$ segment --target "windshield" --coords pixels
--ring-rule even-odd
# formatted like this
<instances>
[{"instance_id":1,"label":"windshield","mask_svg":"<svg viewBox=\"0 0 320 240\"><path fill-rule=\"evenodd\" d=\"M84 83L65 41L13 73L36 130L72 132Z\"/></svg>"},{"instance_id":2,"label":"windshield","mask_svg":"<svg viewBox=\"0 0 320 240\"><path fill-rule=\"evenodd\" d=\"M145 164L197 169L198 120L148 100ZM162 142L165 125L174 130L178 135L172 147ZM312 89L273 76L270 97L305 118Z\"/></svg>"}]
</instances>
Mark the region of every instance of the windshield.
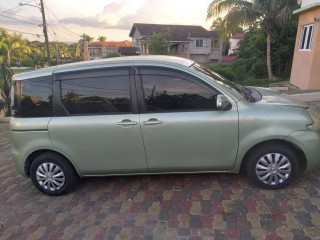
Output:
<instances>
[{"instance_id":1,"label":"windshield","mask_svg":"<svg viewBox=\"0 0 320 240\"><path fill-rule=\"evenodd\" d=\"M221 84L230 89L231 90L238 92L240 94L246 99L250 101L251 101L252 98L250 89L226 79L226 78L217 73L216 73L212 71L208 68L204 66L194 63L194 64L189 67L191 67L197 71L202 73L206 75L220 84Z\"/></svg>"}]
</instances>

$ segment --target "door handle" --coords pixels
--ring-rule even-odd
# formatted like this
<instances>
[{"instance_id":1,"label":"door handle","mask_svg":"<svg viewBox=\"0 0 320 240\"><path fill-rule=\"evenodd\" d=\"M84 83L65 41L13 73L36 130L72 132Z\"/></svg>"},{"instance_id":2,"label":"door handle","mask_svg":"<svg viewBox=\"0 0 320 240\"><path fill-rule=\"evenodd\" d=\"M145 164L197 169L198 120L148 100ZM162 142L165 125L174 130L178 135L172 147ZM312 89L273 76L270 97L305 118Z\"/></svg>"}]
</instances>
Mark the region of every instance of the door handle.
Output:
<instances>
[{"instance_id":1,"label":"door handle","mask_svg":"<svg viewBox=\"0 0 320 240\"><path fill-rule=\"evenodd\" d=\"M122 120L122 121L117 123L117 125L124 126L124 127L128 126L137 125L138 123L139 122L128 120L130 119L126 119Z\"/></svg>"},{"instance_id":2,"label":"door handle","mask_svg":"<svg viewBox=\"0 0 320 240\"><path fill-rule=\"evenodd\" d=\"M141 122L145 125L155 126L163 123L164 122L157 120L159 119L152 118L150 119L147 121L145 121Z\"/></svg>"}]
</instances>

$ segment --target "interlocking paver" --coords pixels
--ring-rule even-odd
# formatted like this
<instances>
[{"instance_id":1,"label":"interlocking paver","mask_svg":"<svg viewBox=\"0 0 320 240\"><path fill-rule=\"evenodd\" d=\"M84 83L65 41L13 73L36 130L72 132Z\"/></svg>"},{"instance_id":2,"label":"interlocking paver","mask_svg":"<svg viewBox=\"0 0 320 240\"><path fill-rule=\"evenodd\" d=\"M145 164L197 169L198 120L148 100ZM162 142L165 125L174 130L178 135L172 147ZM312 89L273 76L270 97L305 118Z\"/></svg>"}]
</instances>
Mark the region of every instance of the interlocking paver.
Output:
<instances>
[{"instance_id":1,"label":"interlocking paver","mask_svg":"<svg viewBox=\"0 0 320 240\"><path fill-rule=\"evenodd\" d=\"M291 186L285 189L276 191L267 191L251 186L244 175L211 174L199 175L172 175L95 178L82 179L72 193L57 197L50 197L43 194L34 188L30 180L19 175L15 169L11 157L8 123L0 123L0 239L137 239L218 239L320 239L320 171L302 176Z\"/></svg>"}]
</instances>

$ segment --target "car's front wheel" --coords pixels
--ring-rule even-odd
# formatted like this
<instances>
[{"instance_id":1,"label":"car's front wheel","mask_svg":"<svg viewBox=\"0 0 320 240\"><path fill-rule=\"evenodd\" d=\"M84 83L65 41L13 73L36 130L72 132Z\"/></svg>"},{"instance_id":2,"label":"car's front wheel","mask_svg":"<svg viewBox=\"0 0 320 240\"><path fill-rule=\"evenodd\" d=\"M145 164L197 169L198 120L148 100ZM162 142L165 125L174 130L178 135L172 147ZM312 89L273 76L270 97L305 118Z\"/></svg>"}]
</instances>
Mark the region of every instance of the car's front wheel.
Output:
<instances>
[{"instance_id":1,"label":"car's front wheel","mask_svg":"<svg viewBox=\"0 0 320 240\"><path fill-rule=\"evenodd\" d=\"M32 163L30 169L30 176L34 185L42 192L49 195L61 195L67 193L74 187L77 182L78 177L73 167L68 160L61 156L57 154L53 153L45 153L38 156Z\"/></svg>"},{"instance_id":2,"label":"car's front wheel","mask_svg":"<svg viewBox=\"0 0 320 240\"><path fill-rule=\"evenodd\" d=\"M270 143L271 144L262 145L253 150L248 156L246 164L246 169L247 175L250 181L254 184L265 189L278 189L283 188L287 186L297 177L298 173L298 160L294 152L287 146L282 144Z\"/></svg>"}]
</instances>

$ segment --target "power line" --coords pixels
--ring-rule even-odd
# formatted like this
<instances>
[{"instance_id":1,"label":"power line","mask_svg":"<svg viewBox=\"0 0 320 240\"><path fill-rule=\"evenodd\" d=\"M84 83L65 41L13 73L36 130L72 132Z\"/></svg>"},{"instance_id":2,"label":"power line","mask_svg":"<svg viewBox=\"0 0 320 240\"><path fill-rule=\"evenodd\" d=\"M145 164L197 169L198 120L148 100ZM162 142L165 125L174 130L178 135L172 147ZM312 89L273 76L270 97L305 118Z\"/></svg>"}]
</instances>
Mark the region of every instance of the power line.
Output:
<instances>
[{"instance_id":1,"label":"power line","mask_svg":"<svg viewBox=\"0 0 320 240\"><path fill-rule=\"evenodd\" d=\"M61 26L62 27L69 32L75 35L75 36L80 37L80 34L75 33L70 30L63 25L59 20L55 14L53 12L48 6L47 4L46 8L56 19L57 21Z\"/></svg>"},{"instance_id":2,"label":"power line","mask_svg":"<svg viewBox=\"0 0 320 240\"><path fill-rule=\"evenodd\" d=\"M0 12L1 13L2 13L14 10L15 9L20 7L22 6L19 6L9 9L4 10Z\"/></svg>"},{"instance_id":3,"label":"power line","mask_svg":"<svg viewBox=\"0 0 320 240\"><path fill-rule=\"evenodd\" d=\"M55 41L56 39L56 42L62 42L60 41L56 38L56 35L54 31L53 31L53 35L49 30L48 32L49 34ZM47 29L52 31L51 29L50 30L49 28Z\"/></svg>"},{"instance_id":4,"label":"power line","mask_svg":"<svg viewBox=\"0 0 320 240\"><path fill-rule=\"evenodd\" d=\"M29 20L34 21L38 21L31 18L25 17L26 16L19 15L15 13L4 13L7 14L11 14L15 16L16 16ZM42 24L39 22L35 22L35 24ZM1 13L0 15L2 15Z\"/></svg>"},{"instance_id":5,"label":"power line","mask_svg":"<svg viewBox=\"0 0 320 240\"><path fill-rule=\"evenodd\" d=\"M32 35L39 37L42 37L43 39L43 35L39 34L34 34L21 31L15 30L4 28L0 28L1 29L14 32L21 33L25 34Z\"/></svg>"},{"instance_id":6,"label":"power line","mask_svg":"<svg viewBox=\"0 0 320 240\"><path fill-rule=\"evenodd\" d=\"M3 15L4 14L0 14L0 16L7 18L12 19L16 21L17 21L29 24L38 26L40 25L30 22L26 21L11 17Z\"/></svg>"},{"instance_id":7,"label":"power line","mask_svg":"<svg viewBox=\"0 0 320 240\"><path fill-rule=\"evenodd\" d=\"M22 6L19 5L13 8L4 10L0 12L1 13L8 12L16 9ZM29 3L33 1L34 0L31 0L27 1L27 3Z\"/></svg>"},{"instance_id":8,"label":"power line","mask_svg":"<svg viewBox=\"0 0 320 240\"><path fill-rule=\"evenodd\" d=\"M50 24L46 24L48 25L48 30L50 26L50 29L54 34L57 38L54 39L58 40L56 41L63 42L62 37L58 37L60 36L55 32L57 32L52 20L52 17L51 19L50 14L47 14L47 15L49 19ZM65 40L72 41L74 40L67 39Z\"/></svg>"}]
</instances>

